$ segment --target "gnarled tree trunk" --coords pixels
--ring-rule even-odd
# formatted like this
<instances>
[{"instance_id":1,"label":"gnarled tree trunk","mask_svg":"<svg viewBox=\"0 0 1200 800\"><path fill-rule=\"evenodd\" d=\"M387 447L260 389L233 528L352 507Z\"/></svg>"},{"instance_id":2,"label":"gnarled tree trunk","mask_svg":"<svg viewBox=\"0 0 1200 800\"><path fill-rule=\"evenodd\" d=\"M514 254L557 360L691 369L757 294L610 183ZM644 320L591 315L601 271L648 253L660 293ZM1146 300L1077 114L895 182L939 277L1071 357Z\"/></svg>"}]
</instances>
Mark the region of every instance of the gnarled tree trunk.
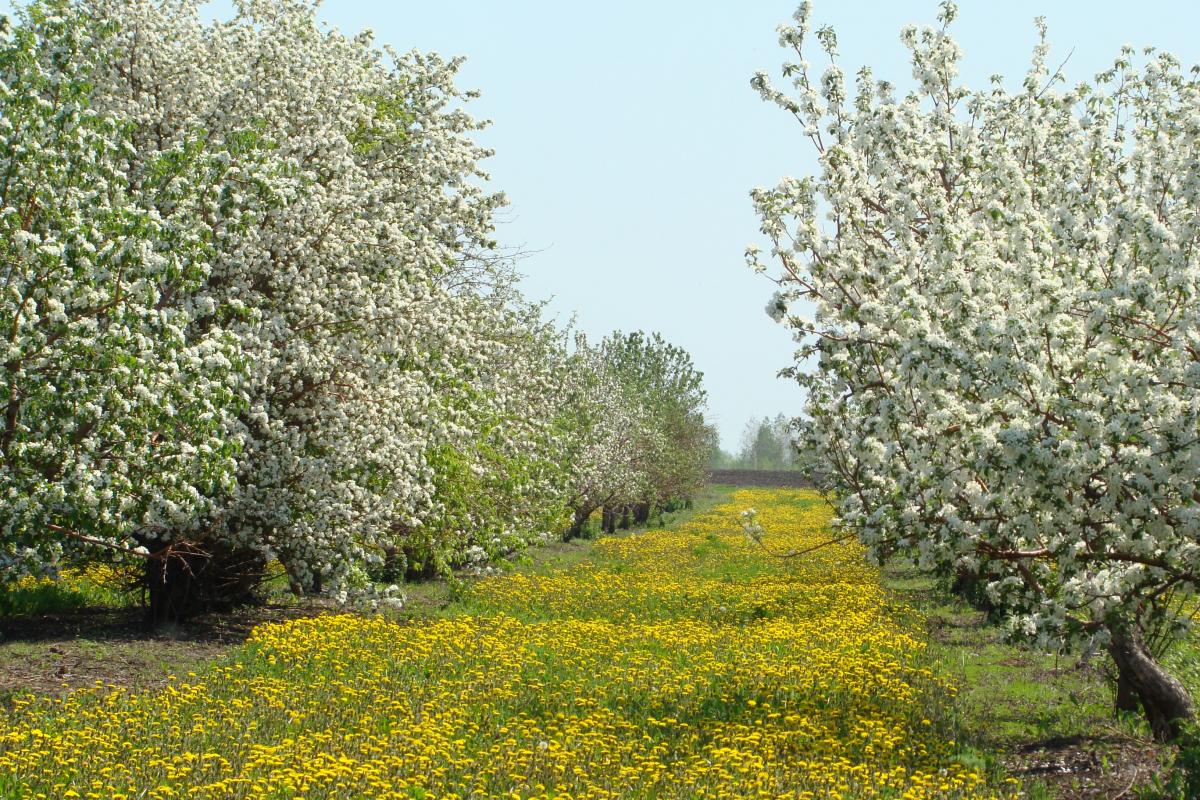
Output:
<instances>
[{"instance_id":1,"label":"gnarled tree trunk","mask_svg":"<svg viewBox=\"0 0 1200 800\"><path fill-rule=\"evenodd\" d=\"M1140 631L1135 628L1112 629L1109 652L1118 670L1118 702L1129 704L1130 693L1137 698L1156 738L1164 742L1173 740L1180 734L1182 725L1194 718L1194 705L1190 695L1180 682L1164 670L1155 660L1144 643ZM1126 695L1122 698L1121 685L1123 681Z\"/></svg>"},{"instance_id":2,"label":"gnarled tree trunk","mask_svg":"<svg viewBox=\"0 0 1200 800\"><path fill-rule=\"evenodd\" d=\"M235 550L220 544L204 543L197 545L176 545L160 556L148 561L145 574L148 603L148 621L153 625L179 622L203 613L228 610L234 607L255 602L255 590L264 579L265 561L260 553L247 550Z\"/></svg>"},{"instance_id":3,"label":"gnarled tree trunk","mask_svg":"<svg viewBox=\"0 0 1200 800\"><path fill-rule=\"evenodd\" d=\"M1128 677L1118 670L1114 703L1115 709L1119 711L1136 713L1141 711L1140 701Z\"/></svg>"}]
</instances>

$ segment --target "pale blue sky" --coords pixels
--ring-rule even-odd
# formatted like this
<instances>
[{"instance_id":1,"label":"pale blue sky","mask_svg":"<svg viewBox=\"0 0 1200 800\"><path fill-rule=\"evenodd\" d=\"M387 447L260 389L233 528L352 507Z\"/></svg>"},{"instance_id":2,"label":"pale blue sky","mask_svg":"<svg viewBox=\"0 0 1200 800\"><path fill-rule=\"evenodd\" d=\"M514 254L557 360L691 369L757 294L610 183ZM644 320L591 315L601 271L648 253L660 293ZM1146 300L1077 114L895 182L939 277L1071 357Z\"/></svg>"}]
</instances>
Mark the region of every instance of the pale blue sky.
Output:
<instances>
[{"instance_id":1,"label":"pale blue sky","mask_svg":"<svg viewBox=\"0 0 1200 800\"><path fill-rule=\"evenodd\" d=\"M496 184L512 201L499 234L504 243L536 251L521 263L530 296L553 297L552 308L564 317L575 311L583 328L595 336L611 329L654 329L689 350L706 376L712 420L720 427L724 447L732 450L748 417L798 412L802 399L795 384L774 377L790 360L794 343L763 311L773 285L743 267L743 247L757 238L757 223L747 195L750 188L814 169L814 158L796 123L760 100L748 83L756 68L775 73L784 53L777 47L775 27L793 14L796 0L714 1L614 0L604 3L467 1L398 3L334 0L323 7L323 16L346 31L372 27L380 40L403 49L412 47L468 56L460 84L483 91L474 111L494 121L481 140L497 151L489 166ZM991 73L1020 76L1035 40L1034 16L1047 16L1056 64L1074 47L1066 72L1073 79L1089 78L1108 64L1124 42L1173 50L1187 65L1200 61L1200 4L1192 2L963 2L955 32L966 52L964 78L979 87ZM897 34L904 23L933 23L938 6L934 0L883 2L814 2L814 23L835 25L847 73L868 62L879 76L903 82L910 74Z\"/></svg>"},{"instance_id":2,"label":"pale blue sky","mask_svg":"<svg viewBox=\"0 0 1200 800\"><path fill-rule=\"evenodd\" d=\"M521 0L447 0L415 3L330 0L320 10L325 19L348 33L371 27L381 43L468 56L459 85L484 92L471 110L494 123L479 139L497 152L486 167L511 200L498 234L502 244L533 251L520 265L530 297L552 298L551 309L564 319L575 312L583 328L595 338L614 328L655 330L690 351L706 378L712 420L719 426L726 449L733 449L748 417L798 412L802 399L795 385L774 377L790 360L794 344L762 311L773 285L743 267L743 247L757 238L757 222L748 199L749 189L813 170L815 158L794 121L759 99L748 83L756 68L776 74L781 58L774 27L790 18L797 0L712 1L698 0L611 0L603 4ZM1200 4L1193 2L965 1L954 31L966 54L963 73L968 85L982 86L991 73L1022 74L1035 39L1034 16L1047 16L1055 65L1074 47L1065 71L1071 80L1083 79L1108 66L1121 44L1152 45L1174 52L1188 66L1200 61ZM850 75L865 62L880 76L905 86L910 73L897 34L904 23L933 23L936 0L884 2L816 0L814 25L831 24L838 30L843 66Z\"/></svg>"}]
</instances>

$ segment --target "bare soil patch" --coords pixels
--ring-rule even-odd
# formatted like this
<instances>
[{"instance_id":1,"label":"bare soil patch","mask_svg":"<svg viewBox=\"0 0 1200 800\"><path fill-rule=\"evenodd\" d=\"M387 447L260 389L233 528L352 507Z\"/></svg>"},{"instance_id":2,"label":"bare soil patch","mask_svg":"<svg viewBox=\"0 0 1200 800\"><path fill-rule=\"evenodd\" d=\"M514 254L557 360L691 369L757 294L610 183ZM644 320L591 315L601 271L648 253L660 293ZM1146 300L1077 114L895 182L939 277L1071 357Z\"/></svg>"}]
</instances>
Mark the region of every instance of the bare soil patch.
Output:
<instances>
[{"instance_id":1,"label":"bare soil patch","mask_svg":"<svg viewBox=\"0 0 1200 800\"><path fill-rule=\"evenodd\" d=\"M1041 782L1056 800L1115 800L1135 797L1135 790L1148 784L1153 776L1162 772L1168 755L1167 748L1150 741L1124 737L1116 731L1114 735L1058 737L1020 745L1004 754L1004 763L1009 773L1027 784Z\"/></svg>"},{"instance_id":2,"label":"bare soil patch","mask_svg":"<svg viewBox=\"0 0 1200 800\"><path fill-rule=\"evenodd\" d=\"M0 703L20 694L56 694L97 683L134 689L155 687L166 683L172 675L186 674L223 655L230 648L243 642L256 625L329 613L330 607L314 602L297 605L262 605L220 614L208 614L177 626L148 628L141 608L86 608L73 611L0 618Z\"/></svg>"}]
</instances>

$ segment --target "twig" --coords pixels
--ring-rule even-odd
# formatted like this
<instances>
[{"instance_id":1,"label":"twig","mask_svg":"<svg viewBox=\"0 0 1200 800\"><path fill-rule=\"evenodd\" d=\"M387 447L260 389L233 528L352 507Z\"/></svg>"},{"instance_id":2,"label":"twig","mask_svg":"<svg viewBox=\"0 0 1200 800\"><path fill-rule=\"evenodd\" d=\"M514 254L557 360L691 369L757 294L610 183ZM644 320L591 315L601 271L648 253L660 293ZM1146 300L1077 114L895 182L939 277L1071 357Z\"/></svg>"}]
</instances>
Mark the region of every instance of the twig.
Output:
<instances>
[{"instance_id":1,"label":"twig","mask_svg":"<svg viewBox=\"0 0 1200 800\"><path fill-rule=\"evenodd\" d=\"M1137 780L1140 770L1140 769L1136 764L1133 769L1133 776L1128 786L1118 794L1113 796L1110 800L1119 800L1129 793L1129 792L1133 787Z\"/></svg>"},{"instance_id":2,"label":"twig","mask_svg":"<svg viewBox=\"0 0 1200 800\"><path fill-rule=\"evenodd\" d=\"M841 543L856 536L856 533L849 533L844 535L801 550L793 550L781 553L772 551L760 538L753 537L749 537L766 552L773 557L778 558L792 558L803 555L837 544Z\"/></svg>"}]
</instances>

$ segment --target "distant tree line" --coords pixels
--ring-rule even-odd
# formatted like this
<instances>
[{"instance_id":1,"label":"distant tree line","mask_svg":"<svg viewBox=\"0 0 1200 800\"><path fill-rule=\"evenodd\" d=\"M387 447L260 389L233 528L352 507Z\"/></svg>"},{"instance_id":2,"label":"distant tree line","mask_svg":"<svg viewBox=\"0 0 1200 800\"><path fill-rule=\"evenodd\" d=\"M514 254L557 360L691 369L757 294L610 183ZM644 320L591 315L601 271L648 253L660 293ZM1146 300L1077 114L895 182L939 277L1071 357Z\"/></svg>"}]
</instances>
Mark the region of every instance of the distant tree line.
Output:
<instances>
[{"instance_id":1,"label":"distant tree line","mask_svg":"<svg viewBox=\"0 0 1200 800\"><path fill-rule=\"evenodd\" d=\"M793 442L791 420L781 413L773 417L751 418L746 424L741 435L739 451L731 455L717 444L713 446L710 462L710 469L793 470L801 469L799 454Z\"/></svg>"}]
</instances>

